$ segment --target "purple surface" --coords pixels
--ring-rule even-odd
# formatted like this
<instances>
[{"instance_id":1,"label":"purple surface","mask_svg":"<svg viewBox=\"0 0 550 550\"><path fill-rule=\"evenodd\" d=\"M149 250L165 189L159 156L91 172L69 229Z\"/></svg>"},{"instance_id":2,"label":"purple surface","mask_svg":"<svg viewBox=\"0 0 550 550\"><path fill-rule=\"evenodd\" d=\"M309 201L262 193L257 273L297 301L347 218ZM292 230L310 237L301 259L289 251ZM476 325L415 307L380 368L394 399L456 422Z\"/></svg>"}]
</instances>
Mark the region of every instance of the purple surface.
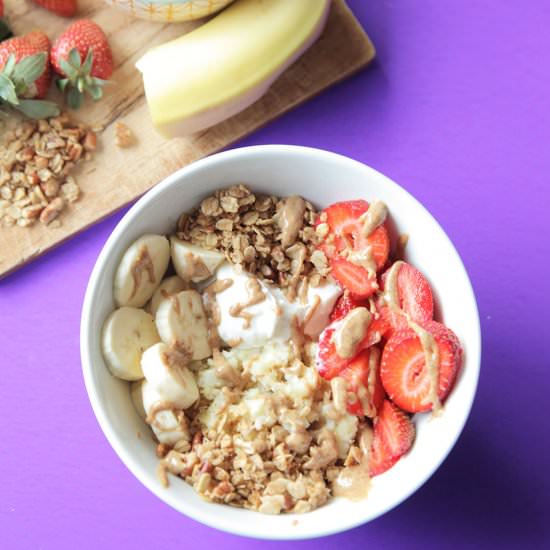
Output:
<instances>
[{"instance_id":1,"label":"purple surface","mask_svg":"<svg viewBox=\"0 0 550 550\"><path fill-rule=\"evenodd\" d=\"M479 390L470 420L456 448L434 477L402 506L370 524L324 540L295 543L260 542L220 533L176 513L147 491L118 460L96 423L83 386L79 356L79 316L87 279L101 247L122 214L114 216L0 283L0 334L2 377L0 385L0 548L54 548L258 548L374 547L378 548L459 547L548 547L550 540L548 513L550 508L548 395L550 391L549 317L548 262L550 152L549 34L550 7L546 1L516 2L447 0L365 2L352 0L351 5L378 47L378 61L370 70L334 88L241 143L297 143L336 151L365 162L390 176L419 198L442 224L463 257L479 301L484 347Z\"/></svg>"}]
</instances>

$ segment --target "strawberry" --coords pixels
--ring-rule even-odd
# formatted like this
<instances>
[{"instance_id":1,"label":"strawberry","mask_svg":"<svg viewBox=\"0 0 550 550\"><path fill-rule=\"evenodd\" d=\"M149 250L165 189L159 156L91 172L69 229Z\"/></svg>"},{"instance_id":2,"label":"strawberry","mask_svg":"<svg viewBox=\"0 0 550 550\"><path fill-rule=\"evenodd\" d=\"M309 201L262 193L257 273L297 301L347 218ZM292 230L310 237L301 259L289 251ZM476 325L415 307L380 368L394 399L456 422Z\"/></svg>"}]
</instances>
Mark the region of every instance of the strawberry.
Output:
<instances>
[{"instance_id":1,"label":"strawberry","mask_svg":"<svg viewBox=\"0 0 550 550\"><path fill-rule=\"evenodd\" d=\"M62 16L66 17L70 17L74 16L77 10L77 0L33 0L38 4L47 10L55 13Z\"/></svg>"},{"instance_id":2,"label":"strawberry","mask_svg":"<svg viewBox=\"0 0 550 550\"><path fill-rule=\"evenodd\" d=\"M393 403L388 400L384 400L380 409L378 417L374 421L374 430L369 459L369 472L371 476L376 476L386 471L394 465L403 455L409 451L414 441L416 433L414 425L409 417Z\"/></svg>"},{"instance_id":3,"label":"strawberry","mask_svg":"<svg viewBox=\"0 0 550 550\"><path fill-rule=\"evenodd\" d=\"M58 80L57 84L62 92L68 90L68 99L69 106L76 109L81 106L86 91L96 102L103 96L103 87L113 71L113 61L111 49L104 33L100 27L92 21L84 19L77 21L68 27L57 39L51 49L51 62L55 71L64 78Z\"/></svg>"},{"instance_id":4,"label":"strawberry","mask_svg":"<svg viewBox=\"0 0 550 550\"><path fill-rule=\"evenodd\" d=\"M409 315L412 320L422 324L427 322L433 319L434 307L433 296L430 285L422 273L408 263L402 263L397 274L397 292L399 299L399 305L403 311ZM387 277L388 270L381 276L382 284L384 284Z\"/></svg>"},{"instance_id":5,"label":"strawberry","mask_svg":"<svg viewBox=\"0 0 550 550\"><path fill-rule=\"evenodd\" d=\"M407 412L420 412L433 409L430 394L431 383L429 374L425 365L424 351L419 338L412 329L396 330L388 340L383 350L380 373L383 386L390 399ZM462 353L459 341L452 331L440 323L429 321L425 327L433 336L439 348L439 372L438 397L442 402L447 397L455 381L462 359Z\"/></svg>"},{"instance_id":6,"label":"strawberry","mask_svg":"<svg viewBox=\"0 0 550 550\"><path fill-rule=\"evenodd\" d=\"M325 223L328 227L328 232L320 247L329 260L332 274L342 287L349 290L356 298L366 298L375 292L378 287L375 274L369 272L363 267L344 257L350 253L358 255L365 254L368 249L378 271L386 263L389 252L389 238L386 228L382 225L378 227L366 238L363 234L363 222L360 217L369 209L369 204L363 200L338 202L330 206L321 213L316 222L316 226Z\"/></svg>"},{"instance_id":7,"label":"strawberry","mask_svg":"<svg viewBox=\"0 0 550 550\"><path fill-rule=\"evenodd\" d=\"M0 42L0 104L13 108L32 118L41 118L58 115L59 111L58 107L54 103L36 100L31 98L42 98L46 95L50 81L50 68L48 60L49 41L46 35L38 30L25 35Z\"/></svg>"},{"instance_id":8,"label":"strawberry","mask_svg":"<svg viewBox=\"0 0 550 550\"><path fill-rule=\"evenodd\" d=\"M339 298L334 307L330 315L330 321L336 321L343 318L353 309L357 307L363 306L368 308L368 301L364 300L357 299L352 296L347 292L343 292L345 293Z\"/></svg>"},{"instance_id":9,"label":"strawberry","mask_svg":"<svg viewBox=\"0 0 550 550\"><path fill-rule=\"evenodd\" d=\"M339 374L352 360L340 357L336 352L335 345L332 340L336 327L336 323L330 323L322 332L319 337L316 364L317 369L320 375L327 380L330 380Z\"/></svg>"},{"instance_id":10,"label":"strawberry","mask_svg":"<svg viewBox=\"0 0 550 550\"><path fill-rule=\"evenodd\" d=\"M385 394L379 375L379 351L374 348L370 348L362 351L341 371L340 376L344 378L347 382L348 392L351 392L355 397L349 400L347 408L349 413L358 416L367 416L374 417L382 404ZM371 389L369 380L371 373L371 368L374 369L374 383ZM375 354L376 362L371 363L371 357Z\"/></svg>"}]
</instances>

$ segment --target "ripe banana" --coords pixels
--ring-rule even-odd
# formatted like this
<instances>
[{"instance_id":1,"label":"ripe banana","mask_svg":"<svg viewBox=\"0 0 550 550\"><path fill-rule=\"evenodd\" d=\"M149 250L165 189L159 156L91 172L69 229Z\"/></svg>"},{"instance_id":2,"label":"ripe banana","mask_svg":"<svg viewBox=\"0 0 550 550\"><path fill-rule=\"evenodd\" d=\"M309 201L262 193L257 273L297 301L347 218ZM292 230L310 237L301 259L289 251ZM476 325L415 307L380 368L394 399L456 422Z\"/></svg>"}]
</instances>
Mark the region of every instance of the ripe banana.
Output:
<instances>
[{"instance_id":1,"label":"ripe banana","mask_svg":"<svg viewBox=\"0 0 550 550\"><path fill-rule=\"evenodd\" d=\"M139 380L130 383L130 396L133 404L140 418L145 421L147 416L147 414L144 408L142 394L142 385L145 380Z\"/></svg>"},{"instance_id":2,"label":"ripe banana","mask_svg":"<svg viewBox=\"0 0 550 550\"><path fill-rule=\"evenodd\" d=\"M165 343L159 343L150 347L142 354L141 367L146 380L163 399L181 409L185 409L192 405L199 397L198 387L193 374L186 366L180 354L172 350Z\"/></svg>"},{"instance_id":3,"label":"ripe banana","mask_svg":"<svg viewBox=\"0 0 550 550\"><path fill-rule=\"evenodd\" d=\"M154 293L151 299L149 309L151 314L155 316L159 306L162 301L167 299L171 296L183 290L188 289L189 285L178 276L173 276L164 279Z\"/></svg>"},{"instance_id":4,"label":"ripe banana","mask_svg":"<svg viewBox=\"0 0 550 550\"><path fill-rule=\"evenodd\" d=\"M323 29L330 6L330 0L238 0L220 14L203 25L179 38L149 50L135 65L142 73L149 110L155 127L166 137L189 134L211 126L243 110L261 97L284 70L315 42Z\"/></svg>"},{"instance_id":5,"label":"ripe banana","mask_svg":"<svg viewBox=\"0 0 550 550\"><path fill-rule=\"evenodd\" d=\"M191 290L184 290L164 301L159 305L155 319L158 332L162 341L169 345L177 344L190 351L193 360L203 359L211 355L211 350L208 339L208 325L201 298L198 292Z\"/></svg>"},{"instance_id":6,"label":"ripe banana","mask_svg":"<svg viewBox=\"0 0 550 550\"><path fill-rule=\"evenodd\" d=\"M149 314L141 309L130 307L121 307L110 314L104 324L102 336L102 349L105 360L112 374L117 377L126 380L140 380L143 376L140 364L142 353L148 348L161 340L156 328L154 318Z\"/></svg>"},{"instance_id":7,"label":"ripe banana","mask_svg":"<svg viewBox=\"0 0 550 550\"><path fill-rule=\"evenodd\" d=\"M146 419L151 421L150 426L158 441L167 445L173 445L177 442L183 439L189 439L189 432L183 412L171 409L162 409L162 405L165 401L161 395L145 380L140 382L141 386L141 398L142 406L138 408L142 408L146 413ZM154 409L160 405L159 411Z\"/></svg>"},{"instance_id":8,"label":"ripe banana","mask_svg":"<svg viewBox=\"0 0 550 550\"><path fill-rule=\"evenodd\" d=\"M185 281L191 281L197 283L206 279L212 276L218 267L225 259L224 255L218 252L200 247L178 239L173 236L170 238L171 244L171 255L173 264L178 275Z\"/></svg>"},{"instance_id":9,"label":"ripe banana","mask_svg":"<svg viewBox=\"0 0 550 550\"><path fill-rule=\"evenodd\" d=\"M167 237L149 234L138 238L125 252L116 271L114 282L114 298L117 305L124 306L143 307L151 297L161 281L170 261L170 247Z\"/></svg>"}]
</instances>

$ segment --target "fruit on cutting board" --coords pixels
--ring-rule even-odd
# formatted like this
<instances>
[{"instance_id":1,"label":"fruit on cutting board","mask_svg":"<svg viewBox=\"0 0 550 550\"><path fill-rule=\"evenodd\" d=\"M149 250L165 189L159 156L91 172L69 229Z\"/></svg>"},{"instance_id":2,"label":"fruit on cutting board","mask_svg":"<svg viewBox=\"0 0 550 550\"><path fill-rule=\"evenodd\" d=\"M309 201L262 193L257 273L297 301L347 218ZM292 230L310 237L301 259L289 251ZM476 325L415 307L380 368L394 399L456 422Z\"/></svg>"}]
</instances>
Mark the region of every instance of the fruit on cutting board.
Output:
<instances>
[{"instance_id":1,"label":"fruit on cutting board","mask_svg":"<svg viewBox=\"0 0 550 550\"><path fill-rule=\"evenodd\" d=\"M54 103L38 100L46 95L50 82L50 67L48 59L49 41L46 35L40 31L34 31L25 35L12 38L0 43L0 106L9 106L32 118L41 118L59 115L59 108Z\"/></svg>"},{"instance_id":2,"label":"fruit on cutting board","mask_svg":"<svg viewBox=\"0 0 550 550\"><path fill-rule=\"evenodd\" d=\"M40 5L47 10L62 16L67 17L71 17L75 15L77 10L77 0L34 0L36 4Z\"/></svg>"},{"instance_id":3,"label":"fruit on cutting board","mask_svg":"<svg viewBox=\"0 0 550 550\"><path fill-rule=\"evenodd\" d=\"M155 127L165 136L186 135L214 125L245 109L261 97L277 77L301 55L319 36L324 26L330 5L330 0L311 0L307 2L292 0L238 0L219 15L195 30L149 51L135 64L142 73L149 110Z\"/></svg>"},{"instance_id":4,"label":"fruit on cutting board","mask_svg":"<svg viewBox=\"0 0 550 550\"><path fill-rule=\"evenodd\" d=\"M70 107L75 109L81 107L84 97L84 93L88 93L94 101L101 99L103 92L103 87L113 71L113 61L112 52L106 36L102 29L94 21L83 19L73 23L57 38L51 49L51 62L54 69L62 78L56 83L62 92L67 91L67 100Z\"/></svg>"}]
</instances>

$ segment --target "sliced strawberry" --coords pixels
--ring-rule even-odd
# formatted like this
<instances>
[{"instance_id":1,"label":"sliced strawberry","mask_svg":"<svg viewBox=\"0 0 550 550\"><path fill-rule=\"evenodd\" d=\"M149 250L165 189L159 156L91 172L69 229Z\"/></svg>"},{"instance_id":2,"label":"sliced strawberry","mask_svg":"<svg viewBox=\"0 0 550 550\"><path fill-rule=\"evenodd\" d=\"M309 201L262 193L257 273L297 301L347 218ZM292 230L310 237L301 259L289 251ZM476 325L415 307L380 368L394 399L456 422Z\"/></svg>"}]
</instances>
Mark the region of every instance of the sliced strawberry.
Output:
<instances>
[{"instance_id":1,"label":"sliced strawberry","mask_svg":"<svg viewBox=\"0 0 550 550\"><path fill-rule=\"evenodd\" d=\"M369 472L371 476L376 476L384 472L393 466L403 455L409 451L415 439L415 427L409 417L393 403L388 400L384 400L378 415L374 422L374 429L373 440L371 445L369 461Z\"/></svg>"},{"instance_id":2,"label":"sliced strawberry","mask_svg":"<svg viewBox=\"0 0 550 550\"><path fill-rule=\"evenodd\" d=\"M379 352L370 348L360 352L341 372L340 374L347 382L348 391L354 395L353 399L348 400L348 404L347 408L349 413L358 416L375 416L382 404L385 394L379 375ZM374 368L374 383L371 388L370 380L371 368ZM371 355L376 352L378 361L371 363ZM370 410L371 403L375 410Z\"/></svg>"},{"instance_id":3,"label":"sliced strawberry","mask_svg":"<svg viewBox=\"0 0 550 550\"><path fill-rule=\"evenodd\" d=\"M357 307L368 307L368 301L355 298L348 293L346 291L338 300L335 305L331 313L330 318L331 322L344 318L351 310Z\"/></svg>"},{"instance_id":4,"label":"sliced strawberry","mask_svg":"<svg viewBox=\"0 0 550 550\"><path fill-rule=\"evenodd\" d=\"M430 394L431 383L430 376L426 367L424 351L419 338L415 332L410 329L396 331L390 338L384 347L381 364L381 377L383 386L387 394L399 407L409 412L420 412L433 409ZM439 349L439 380L438 395L440 400L444 401L451 389L461 364L462 356L459 342L455 335L443 325L432 321L426 326L434 337Z\"/></svg>"},{"instance_id":5,"label":"sliced strawberry","mask_svg":"<svg viewBox=\"0 0 550 550\"><path fill-rule=\"evenodd\" d=\"M409 315L411 319L421 324L433 320L434 306L433 296L430 285L422 273L408 263L404 263L400 266L397 278L397 292L401 309ZM388 271L381 276L382 285L386 284L385 283Z\"/></svg>"},{"instance_id":6,"label":"sliced strawberry","mask_svg":"<svg viewBox=\"0 0 550 550\"><path fill-rule=\"evenodd\" d=\"M319 337L316 364L317 369L319 373L324 379L329 380L339 375L344 368L350 363L351 359L343 358L337 354L335 345L332 340L336 326L333 322L323 330Z\"/></svg>"},{"instance_id":7,"label":"sliced strawberry","mask_svg":"<svg viewBox=\"0 0 550 550\"><path fill-rule=\"evenodd\" d=\"M356 299L364 299L369 297L379 288L375 276L371 276L365 269L339 257L335 257L330 260L331 273L334 278L343 288L348 290Z\"/></svg>"}]
</instances>

